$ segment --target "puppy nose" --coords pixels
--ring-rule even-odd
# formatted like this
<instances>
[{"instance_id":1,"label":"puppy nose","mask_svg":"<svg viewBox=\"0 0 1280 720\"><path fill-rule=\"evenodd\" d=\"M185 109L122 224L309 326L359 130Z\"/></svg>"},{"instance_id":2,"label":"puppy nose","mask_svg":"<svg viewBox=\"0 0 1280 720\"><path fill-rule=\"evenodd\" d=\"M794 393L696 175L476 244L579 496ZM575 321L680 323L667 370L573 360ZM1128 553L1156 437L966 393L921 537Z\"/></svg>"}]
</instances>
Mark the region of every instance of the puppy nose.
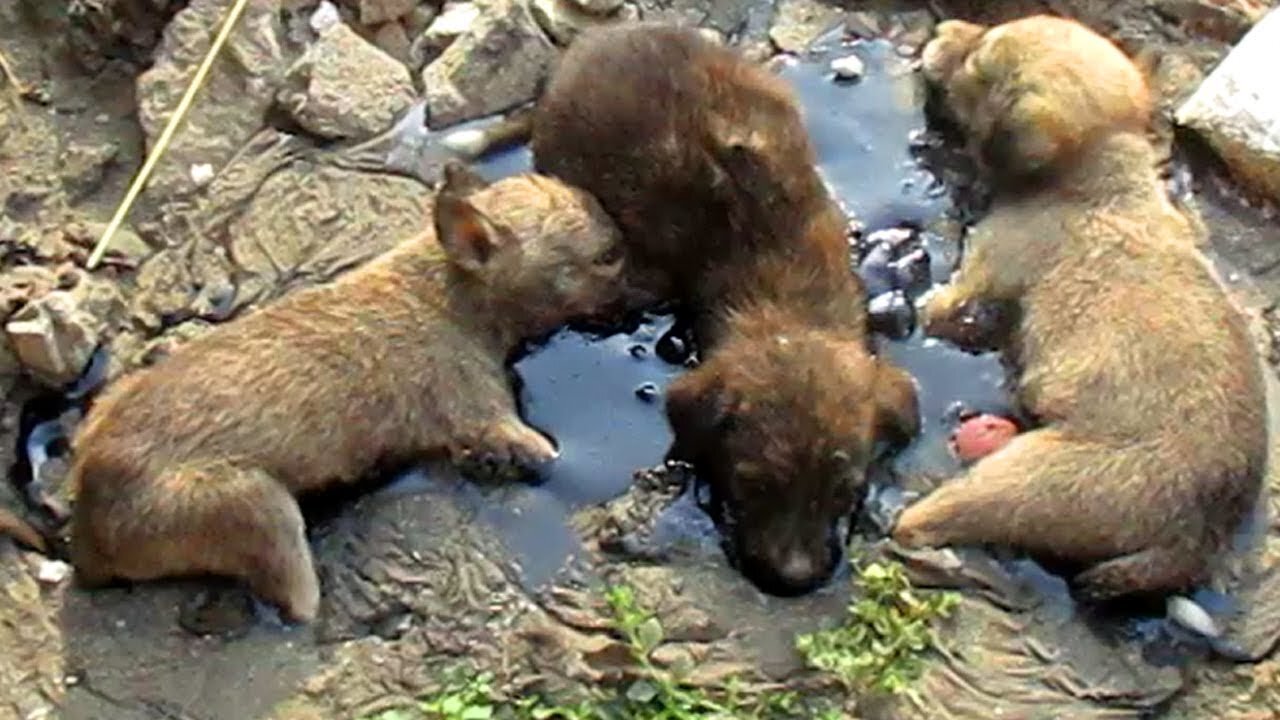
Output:
<instances>
[{"instance_id":1,"label":"puppy nose","mask_svg":"<svg viewBox=\"0 0 1280 720\"><path fill-rule=\"evenodd\" d=\"M799 592L804 592L810 589L820 581L823 570L809 552L791 551L784 556L776 568L779 578L789 589Z\"/></svg>"}]
</instances>

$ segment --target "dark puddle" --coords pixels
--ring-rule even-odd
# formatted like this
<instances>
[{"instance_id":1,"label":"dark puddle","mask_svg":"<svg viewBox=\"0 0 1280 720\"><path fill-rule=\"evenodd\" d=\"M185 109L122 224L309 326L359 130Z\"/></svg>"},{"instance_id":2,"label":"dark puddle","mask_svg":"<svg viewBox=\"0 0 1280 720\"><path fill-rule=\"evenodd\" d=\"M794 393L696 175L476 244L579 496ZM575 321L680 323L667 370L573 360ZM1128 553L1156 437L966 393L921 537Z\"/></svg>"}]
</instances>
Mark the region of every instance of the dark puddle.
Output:
<instances>
[{"instance_id":1,"label":"dark puddle","mask_svg":"<svg viewBox=\"0 0 1280 720\"><path fill-rule=\"evenodd\" d=\"M860 222L863 230L857 252L873 312L883 307L896 317L897 337L878 335L878 349L916 378L923 423L921 435L891 461L894 474L905 477L947 477L961 469L946 445L960 408L1009 415L1013 409L1004 386L1005 373L996 354L972 354L935 339L925 338L914 324L913 304L932 286L948 280L959 259L958 238L941 236L935 229L949 224L957 228L964 212L953 202L949 187L929 151L940 143L926 131L924 84L910 60L899 55L891 43L881 40L846 42L837 33L816 43L812 52L783 66L780 73L797 90L819 158L819 168L833 194ZM854 81L837 80L830 68L831 60L854 53L864 64L866 74ZM902 245L887 257L900 262L914 251L918 259L913 268L902 265L888 274L875 249L895 242Z\"/></svg>"}]
</instances>

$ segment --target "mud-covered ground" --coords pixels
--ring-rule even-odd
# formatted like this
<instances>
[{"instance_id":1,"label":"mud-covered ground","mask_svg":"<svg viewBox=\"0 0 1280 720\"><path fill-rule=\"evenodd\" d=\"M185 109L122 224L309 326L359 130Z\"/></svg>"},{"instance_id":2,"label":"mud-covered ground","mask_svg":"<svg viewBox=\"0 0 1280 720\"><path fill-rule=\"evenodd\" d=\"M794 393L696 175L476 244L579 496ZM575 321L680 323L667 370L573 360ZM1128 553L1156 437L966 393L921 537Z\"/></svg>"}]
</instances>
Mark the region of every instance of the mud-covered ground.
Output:
<instances>
[{"instance_id":1,"label":"mud-covered ground","mask_svg":"<svg viewBox=\"0 0 1280 720\"><path fill-rule=\"evenodd\" d=\"M530 99L562 46L585 24L659 18L699 24L763 60L817 43L817 56L777 63L800 91L828 181L869 237L905 224L917 227L935 280L944 279L975 187L923 129L922 95L909 63L938 16L997 20L1046 9L1080 18L1137 53L1155 53L1155 80L1166 112L1187 96L1268 3L1245 0L1121 0L819 4L808 0L649 0L586 3L504 0L438 6L417 0L342 0L341 25L328 27L311 0L253 0L165 158L100 268L86 273L83 262L207 47L227 0L3 0L0 7L0 300L6 331L0 350L0 461L14 481L0 485L0 504L46 526L65 504L61 437L73 429L85 391L257 303L340 273L421 228L427 190L447 152L431 130L503 111ZM787 601L762 596L726 565L709 526L675 473L630 473L659 460L667 437L656 397L684 360L665 316L653 316L602 341L567 331L519 364L526 413L566 447L566 458L539 487L479 488L441 468L429 468L354 500L314 508L313 535L324 595L321 618L310 628L282 628L218 583L166 582L87 593L75 588L65 565L0 541L0 718L350 718L391 707L438 688L445 668L464 661L495 672L497 688L513 696L624 682L633 671L600 592L606 584L629 583L661 618L666 631L657 662L694 666L691 683L712 687L734 676L761 690L789 687L840 696L823 678L804 672L793 649L794 635L840 620L849 593L847 575L809 597ZM1157 610L1100 618L1075 606L1056 581L1032 565L949 551L899 555L921 584L962 587L965 597L919 684L920 702L863 703L864 717L1209 717L1261 719L1280 716L1280 528L1274 524L1278 471L1255 521L1202 599L1223 626L1239 662L1228 662L1195 645L1173 647ZM1195 142L1177 137L1170 186L1201 211L1235 298L1253 315L1263 353L1275 362L1273 303L1280 297L1280 229L1267 206L1246 200ZM882 346L921 378L927 434L890 466L907 487L926 485L955 470L941 445L945 412L954 400L998 410L1002 400L997 362L948 351L909 333ZM869 68L862 83L837 87L825 73L830 56L857 51ZM494 177L524 168L528 156L518 149L480 165ZM888 41L841 46L844 35Z\"/></svg>"}]
</instances>

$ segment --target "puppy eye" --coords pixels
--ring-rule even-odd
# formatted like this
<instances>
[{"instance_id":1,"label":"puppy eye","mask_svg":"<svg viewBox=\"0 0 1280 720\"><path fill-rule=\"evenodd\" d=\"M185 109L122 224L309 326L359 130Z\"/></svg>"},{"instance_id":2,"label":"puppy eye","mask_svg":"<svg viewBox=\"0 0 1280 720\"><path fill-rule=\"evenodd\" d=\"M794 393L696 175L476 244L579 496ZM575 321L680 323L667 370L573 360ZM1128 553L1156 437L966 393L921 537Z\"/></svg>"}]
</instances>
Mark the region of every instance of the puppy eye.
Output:
<instances>
[{"instance_id":1,"label":"puppy eye","mask_svg":"<svg viewBox=\"0 0 1280 720\"><path fill-rule=\"evenodd\" d=\"M621 260L623 255L623 249L621 243L612 243L602 251L593 261L595 265L603 265L605 266L614 264Z\"/></svg>"}]
</instances>

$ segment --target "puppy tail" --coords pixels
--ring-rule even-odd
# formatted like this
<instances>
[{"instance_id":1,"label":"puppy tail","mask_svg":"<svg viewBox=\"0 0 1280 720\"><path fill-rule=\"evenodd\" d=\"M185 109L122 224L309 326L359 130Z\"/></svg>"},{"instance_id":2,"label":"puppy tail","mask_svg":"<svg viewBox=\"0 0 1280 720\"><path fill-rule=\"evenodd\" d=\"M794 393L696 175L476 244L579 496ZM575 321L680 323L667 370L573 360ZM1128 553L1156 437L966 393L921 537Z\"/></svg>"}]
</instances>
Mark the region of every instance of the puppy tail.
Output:
<instances>
[{"instance_id":1,"label":"puppy tail","mask_svg":"<svg viewBox=\"0 0 1280 720\"><path fill-rule=\"evenodd\" d=\"M45 537L30 524L7 508L0 508L0 535L8 536L20 544L44 554L48 554L48 543Z\"/></svg>"}]
</instances>

